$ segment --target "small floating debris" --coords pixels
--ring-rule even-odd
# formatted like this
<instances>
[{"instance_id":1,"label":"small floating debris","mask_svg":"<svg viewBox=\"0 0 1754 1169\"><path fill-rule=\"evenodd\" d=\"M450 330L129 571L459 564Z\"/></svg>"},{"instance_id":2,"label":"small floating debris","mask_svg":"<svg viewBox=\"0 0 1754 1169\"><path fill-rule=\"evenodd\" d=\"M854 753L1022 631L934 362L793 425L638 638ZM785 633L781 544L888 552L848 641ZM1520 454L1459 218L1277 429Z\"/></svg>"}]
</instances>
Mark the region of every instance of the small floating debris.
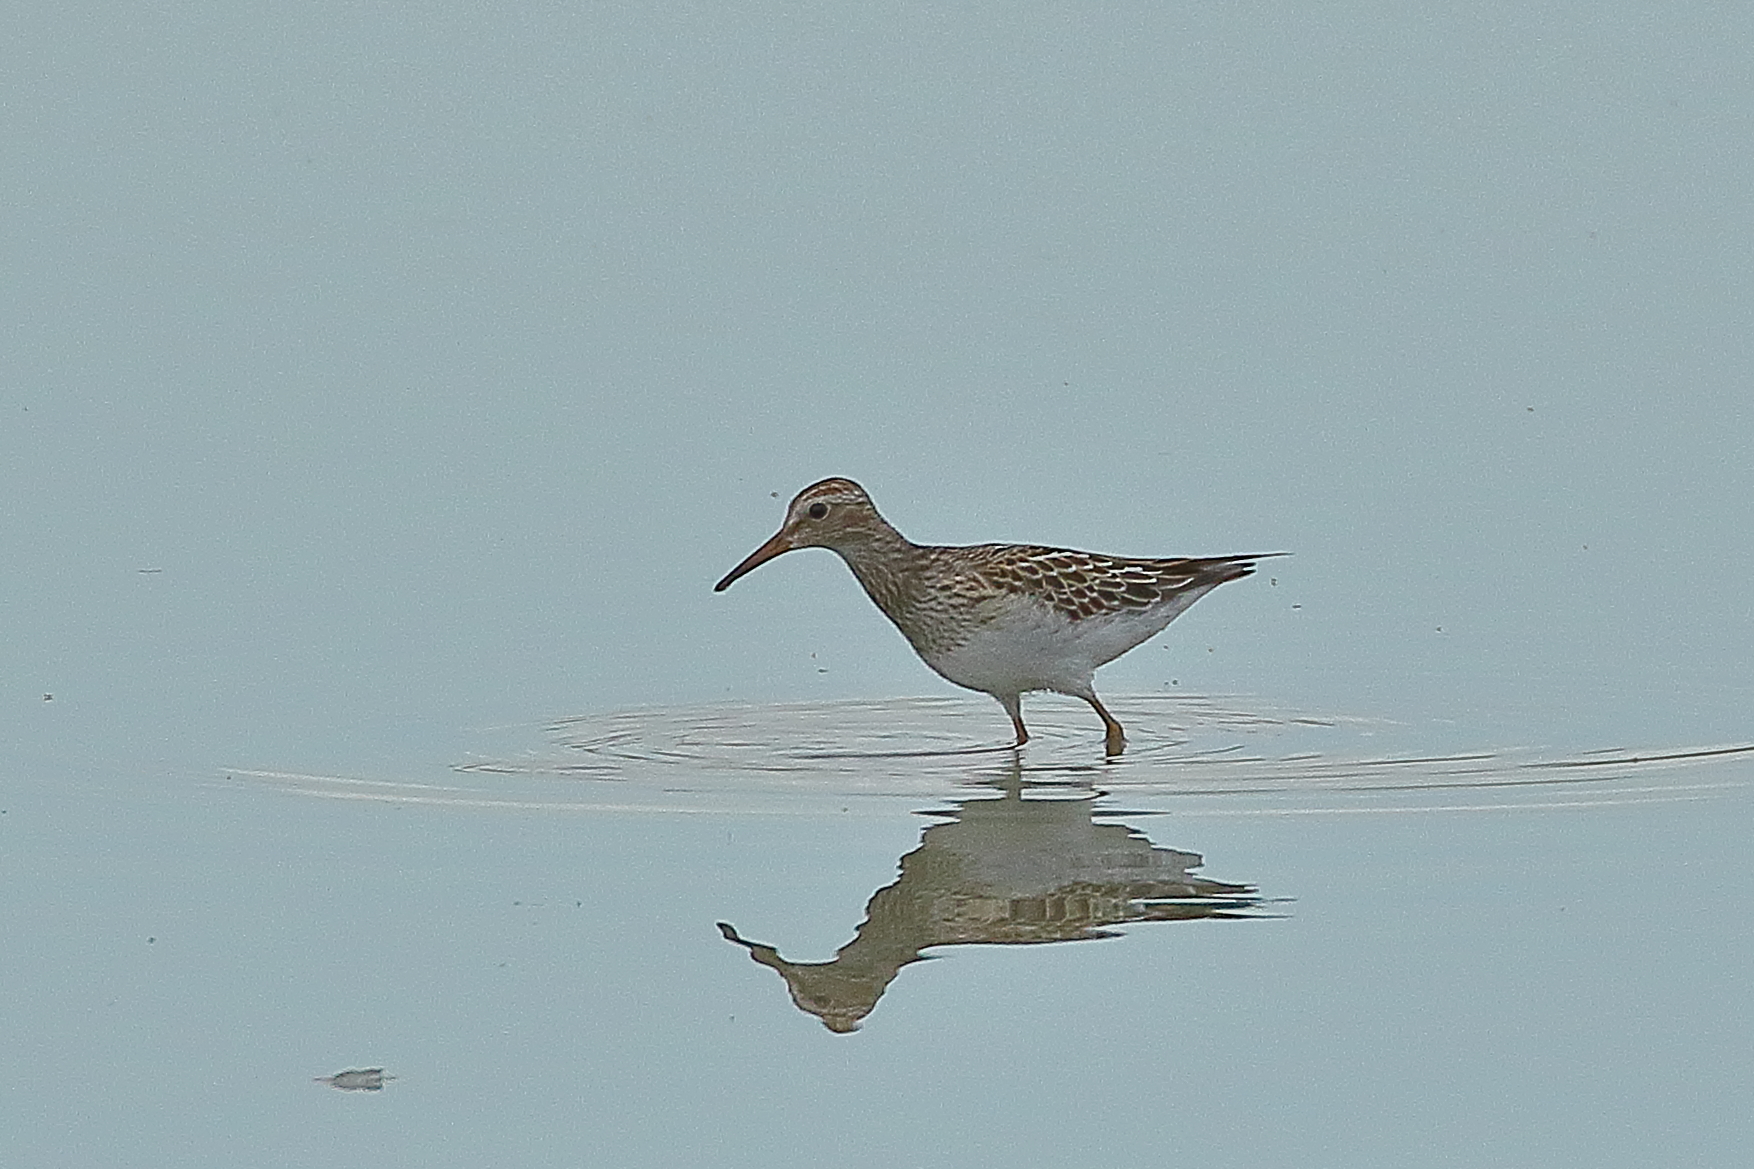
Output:
<instances>
[{"instance_id":1,"label":"small floating debris","mask_svg":"<svg viewBox=\"0 0 1754 1169\"><path fill-rule=\"evenodd\" d=\"M314 1078L314 1082L323 1083L340 1090L351 1091L381 1091L387 1081L394 1080L396 1076L386 1074L384 1068L369 1068L365 1069L347 1069L328 1076Z\"/></svg>"}]
</instances>

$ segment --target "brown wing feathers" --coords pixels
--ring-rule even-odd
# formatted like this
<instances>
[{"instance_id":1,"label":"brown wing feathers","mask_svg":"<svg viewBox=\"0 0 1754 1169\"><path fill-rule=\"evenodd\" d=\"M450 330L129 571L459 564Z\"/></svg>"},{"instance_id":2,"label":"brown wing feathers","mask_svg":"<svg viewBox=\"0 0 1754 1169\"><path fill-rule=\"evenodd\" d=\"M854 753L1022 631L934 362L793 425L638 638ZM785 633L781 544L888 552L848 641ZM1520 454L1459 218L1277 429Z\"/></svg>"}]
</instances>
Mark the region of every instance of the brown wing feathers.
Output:
<instances>
[{"instance_id":1,"label":"brown wing feathers","mask_svg":"<svg viewBox=\"0 0 1754 1169\"><path fill-rule=\"evenodd\" d=\"M1033 595L1072 617L1083 618L1117 610L1149 608L1191 587L1211 587L1252 573L1254 556L1154 560L1117 558L1048 547L998 545L967 550L980 553L978 573L998 587Z\"/></svg>"}]
</instances>

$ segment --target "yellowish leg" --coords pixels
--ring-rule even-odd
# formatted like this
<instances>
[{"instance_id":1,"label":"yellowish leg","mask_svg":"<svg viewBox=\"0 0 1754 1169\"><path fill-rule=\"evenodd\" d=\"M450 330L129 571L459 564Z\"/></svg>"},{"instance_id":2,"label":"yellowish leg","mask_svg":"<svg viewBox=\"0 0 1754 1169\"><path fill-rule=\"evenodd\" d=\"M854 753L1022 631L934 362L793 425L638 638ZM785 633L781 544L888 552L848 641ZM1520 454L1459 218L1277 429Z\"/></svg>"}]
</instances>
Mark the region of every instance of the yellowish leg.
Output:
<instances>
[{"instance_id":1,"label":"yellowish leg","mask_svg":"<svg viewBox=\"0 0 1754 1169\"><path fill-rule=\"evenodd\" d=\"M1125 735L1121 725L1106 709L1097 698L1091 696L1086 698L1103 722L1106 731L1105 742L1105 753L1110 756L1120 755L1125 749Z\"/></svg>"},{"instance_id":2,"label":"yellowish leg","mask_svg":"<svg viewBox=\"0 0 1754 1169\"><path fill-rule=\"evenodd\" d=\"M1014 748L1020 748L1029 741L1029 735L1021 717L1020 696L996 696L1012 720L1017 736Z\"/></svg>"}]
</instances>

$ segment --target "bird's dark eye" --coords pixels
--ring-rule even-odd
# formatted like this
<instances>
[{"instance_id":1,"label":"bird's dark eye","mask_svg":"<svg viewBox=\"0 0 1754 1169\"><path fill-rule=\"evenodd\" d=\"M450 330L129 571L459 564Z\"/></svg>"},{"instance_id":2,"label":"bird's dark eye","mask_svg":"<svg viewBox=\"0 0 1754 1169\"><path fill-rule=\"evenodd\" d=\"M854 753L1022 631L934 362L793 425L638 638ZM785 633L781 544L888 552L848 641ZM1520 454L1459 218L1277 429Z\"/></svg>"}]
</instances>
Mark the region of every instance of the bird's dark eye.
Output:
<instances>
[{"instance_id":1,"label":"bird's dark eye","mask_svg":"<svg viewBox=\"0 0 1754 1169\"><path fill-rule=\"evenodd\" d=\"M814 519L822 519L828 514L829 508L825 503L818 502L811 505L808 510L809 516Z\"/></svg>"}]
</instances>

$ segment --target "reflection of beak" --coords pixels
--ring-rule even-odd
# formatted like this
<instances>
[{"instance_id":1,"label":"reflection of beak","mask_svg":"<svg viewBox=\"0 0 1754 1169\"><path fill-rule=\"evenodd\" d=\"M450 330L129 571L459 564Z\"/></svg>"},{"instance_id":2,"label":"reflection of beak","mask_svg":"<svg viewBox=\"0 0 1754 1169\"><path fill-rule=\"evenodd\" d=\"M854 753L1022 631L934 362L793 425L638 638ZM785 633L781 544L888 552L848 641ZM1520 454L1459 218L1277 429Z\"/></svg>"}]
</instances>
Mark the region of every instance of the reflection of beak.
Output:
<instances>
[{"instance_id":1,"label":"reflection of beak","mask_svg":"<svg viewBox=\"0 0 1754 1169\"><path fill-rule=\"evenodd\" d=\"M787 551L792 550L794 546L783 531L776 534L747 557L714 586L714 591L722 591L729 587L734 581L755 568Z\"/></svg>"}]
</instances>

